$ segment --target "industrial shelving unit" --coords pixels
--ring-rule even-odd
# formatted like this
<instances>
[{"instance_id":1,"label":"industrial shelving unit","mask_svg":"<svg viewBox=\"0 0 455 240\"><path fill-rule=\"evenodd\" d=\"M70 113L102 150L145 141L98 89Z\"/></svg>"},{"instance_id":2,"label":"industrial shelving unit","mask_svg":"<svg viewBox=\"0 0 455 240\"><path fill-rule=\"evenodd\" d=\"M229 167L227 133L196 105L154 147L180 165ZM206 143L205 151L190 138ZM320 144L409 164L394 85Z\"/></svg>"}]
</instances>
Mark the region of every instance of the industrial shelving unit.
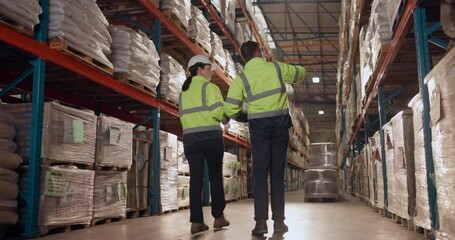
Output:
<instances>
[{"instance_id":1,"label":"industrial shelving unit","mask_svg":"<svg viewBox=\"0 0 455 240\"><path fill-rule=\"evenodd\" d=\"M414 94L421 93L424 105L423 126L426 161L428 192L432 231L439 229L436 196L436 189L433 179L434 167L431 143L430 112L428 90L427 86L424 82L424 78L430 72L430 53L435 54L442 53L448 45L436 35L441 25L438 18L439 14L434 14L439 8L432 5L438 4L427 1L407 0L402 1L393 36L387 48L383 50L378 63L372 75L371 82L365 90L366 94L361 111L357 117L353 126L346 126L345 118L346 108L343 108L342 117L343 125L341 135L346 135L346 128L353 127L352 136L344 136L348 138L346 153L340 167L346 170L347 155L354 157L360 154L362 143L367 144L373 129L379 130L381 139L384 189L385 215L387 217L387 183L385 151L385 136L383 127L390 118L387 113L400 111L400 108L389 103L395 98L399 102L401 97L407 100ZM354 81L356 68L356 55L358 51L359 21L355 25L353 46L348 45L349 40L347 36L342 46L343 61L350 61L351 65L348 71L346 82L346 88L341 90L345 93L345 100L349 99L349 94L354 94L350 85ZM368 12L364 8L369 5L367 0L360 0L361 13ZM347 59L347 52L350 47L353 51L350 59ZM346 17L346 26L350 18ZM415 70L414 74L409 74L411 70ZM378 109L375 115L373 109ZM363 17L360 13L359 20ZM434 43L430 47L429 42ZM429 28L429 23L433 23ZM400 76L399 71L403 72Z\"/></svg>"},{"instance_id":2,"label":"industrial shelving unit","mask_svg":"<svg viewBox=\"0 0 455 240\"><path fill-rule=\"evenodd\" d=\"M6 102L20 102L17 98L13 98L8 95L31 93L33 109L32 114L32 131L29 166L30 170L29 193L20 195L27 203L27 217L25 227L25 237L36 237L38 233L38 216L40 189L41 157L40 153L43 105L45 99L54 99L70 105L94 110L97 115L104 113L120 119L148 127L154 127L154 143L159 143L159 130L165 130L181 136L181 129L178 122L178 108L173 105L161 100L159 92L154 96L115 79L110 75L65 54L51 48L47 44L48 8L49 0L40 0L39 2L43 10L34 37L24 35L5 25L0 24L0 41L6 44L1 48L9 54L10 65L14 65L18 72L27 69L23 74L12 75L5 72L0 81L6 85L0 93L0 98ZM115 13L112 17L115 21L134 28L138 28L147 33L154 40L158 53L165 46L171 45L186 50L180 53L183 58L178 60L186 62L191 55L205 53L200 47L189 39L185 32L171 19L162 12L159 7L148 0L138 0L129 2L141 10L146 17L142 19L136 19L128 14L128 8L115 8L115 3L110 6L105 6L103 1L97 2L104 7L110 7ZM232 45L235 53L239 54L239 46L210 4L202 0L201 3ZM213 82L217 84L225 95L232 80L228 77L218 68L215 73ZM224 137L234 143L236 148L240 145L250 149L250 143L235 136L225 133ZM240 0L238 2L246 16L259 42L264 46L263 41L259 35L255 26L244 6ZM154 180L155 186L151 187L149 195L159 196L159 175L154 173ZM159 198L153 197L152 214L158 214L158 208ZM154 144L153 153L155 160L159 155L159 144ZM159 161L155 161L151 171L159 172ZM170 34L171 41L164 40L164 34ZM267 51L266 56L270 58Z\"/></svg>"}]
</instances>

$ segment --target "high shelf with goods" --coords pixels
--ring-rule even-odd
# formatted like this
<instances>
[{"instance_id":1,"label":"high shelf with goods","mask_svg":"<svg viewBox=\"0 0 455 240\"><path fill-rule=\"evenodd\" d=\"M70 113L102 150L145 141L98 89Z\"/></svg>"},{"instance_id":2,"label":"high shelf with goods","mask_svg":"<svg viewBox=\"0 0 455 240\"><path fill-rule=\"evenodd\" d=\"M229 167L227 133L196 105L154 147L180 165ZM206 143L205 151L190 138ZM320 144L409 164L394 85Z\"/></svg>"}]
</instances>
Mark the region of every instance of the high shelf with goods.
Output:
<instances>
[{"instance_id":1,"label":"high shelf with goods","mask_svg":"<svg viewBox=\"0 0 455 240\"><path fill-rule=\"evenodd\" d=\"M159 143L159 129L181 135L181 129L178 119L178 109L174 102L162 100L159 92L153 93L154 89L135 84L126 79L115 79L111 68L63 44L49 45L47 34L48 30L49 0L39 0L42 11L40 22L35 31L21 31L22 28L4 22L0 23L0 37L2 53L2 90L0 96L4 103L15 103L27 100L27 94L31 93L32 113L29 171L29 192L22 196L27 204L27 218L25 226L25 236L34 237L38 235L38 215L41 178L41 137L43 105L45 100L57 100L68 105L93 110L97 115L106 114L133 123L154 128L153 143ZM143 0L125 2L100 0L96 2L110 23L122 25L141 30L153 40L158 52L173 53L177 61L184 65L193 54L206 54L200 46L188 38L183 25L176 20L172 13L163 12L153 1ZM231 80L219 67L215 72L213 83L217 84L225 95ZM250 144L244 139L225 132L225 138L248 148ZM149 195L158 197L159 174L153 174L155 186L149 186ZM152 150L154 159L159 159L159 144L155 144ZM159 214L158 198L154 197L153 214ZM153 172L159 173L159 161L155 161L150 167ZM232 37L228 37L237 52L238 48ZM221 29L224 26L217 21ZM14 96L21 95L22 99Z\"/></svg>"},{"instance_id":2,"label":"high shelf with goods","mask_svg":"<svg viewBox=\"0 0 455 240\"><path fill-rule=\"evenodd\" d=\"M448 219L441 210L448 211L444 203L441 207L445 194L445 181L434 177L442 174L440 170L444 163L432 160L440 150L437 139L440 135L431 119L435 117L443 106L435 105L435 93L438 97L434 82L435 74L445 74L442 65L447 64L451 57L450 52L446 52L448 38L441 27L443 13L440 1L370 1L366 0L354 1L344 1L346 12L342 17L344 24L340 34L342 50L339 59L339 86L337 107L339 151L339 167L344 170L345 190L349 190L368 201L383 212L384 216L391 216L410 225L413 221L417 228L431 230L433 235L450 234L445 223ZM400 205L402 192L409 194L409 200L401 203L410 207L401 213ZM415 141L416 146L414 152L414 145L406 145ZM411 208L415 203L417 211ZM420 203L427 206L420 207ZM375 24L372 28L371 21Z\"/></svg>"}]
</instances>

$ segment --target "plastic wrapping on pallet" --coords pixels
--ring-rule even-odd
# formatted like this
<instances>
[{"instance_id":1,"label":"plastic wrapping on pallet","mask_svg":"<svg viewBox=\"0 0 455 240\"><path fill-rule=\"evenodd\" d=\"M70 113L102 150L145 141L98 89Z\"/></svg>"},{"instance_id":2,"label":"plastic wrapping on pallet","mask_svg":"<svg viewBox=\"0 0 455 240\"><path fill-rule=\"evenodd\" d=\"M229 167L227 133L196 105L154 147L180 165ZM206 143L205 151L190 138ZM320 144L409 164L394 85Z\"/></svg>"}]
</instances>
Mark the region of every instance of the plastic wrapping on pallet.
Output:
<instances>
[{"instance_id":1,"label":"plastic wrapping on pallet","mask_svg":"<svg viewBox=\"0 0 455 240\"><path fill-rule=\"evenodd\" d=\"M120 217L124 217L126 210L127 188L127 171L100 171L95 171L94 189L93 196L93 219L95 220L109 218Z\"/></svg>"},{"instance_id":2,"label":"plastic wrapping on pallet","mask_svg":"<svg viewBox=\"0 0 455 240\"><path fill-rule=\"evenodd\" d=\"M186 158L184 152L183 142L182 141L178 141L178 147L177 151L178 157L177 155L178 167L178 173L181 174L188 174L190 173L188 160Z\"/></svg>"},{"instance_id":3,"label":"plastic wrapping on pallet","mask_svg":"<svg viewBox=\"0 0 455 240\"><path fill-rule=\"evenodd\" d=\"M236 0L223 0L224 6L224 13L222 16L224 22L227 28L233 33L235 32L236 22Z\"/></svg>"},{"instance_id":4,"label":"plastic wrapping on pallet","mask_svg":"<svg viewBox=\"0 0 455 240\"><path fill-rule=\"evenodd\" d=\"M64 106L56 102L44 103L43 120L41 157L47 162L58 162L77 163L91 165L95 162L95 153L97 118L92 112L80 110ZM29 151L31 131L30 132L32 105L26 102L25 104L16 104L0 105L0 111L10 113L16 120L14 124L17 132L15 140L18 147L17 152L27 163L29 156Z\"/></svg>"},{"instance_id":5,"label":"plastic wrapping on pallet","mask_svg":"<svg viewBox=\"0 0 455 240\"><path fill-rule=\"evenodd\" d=\"M422 99L420 94L418 94L410 101L409 105L413 111L413 120L414 142L414 150L415 172L415 185L416 195L415 204L414 221L415 225L419 226L426 229L431 229L430 211L429 207L428 190L426 170L426 158L424 144L423 129L422 124L423 104Z\"/></svg>"},{"instance_id":6,"label":"plastic wrapping on pallet","mask_svg":"<svg viewBox=\"0 0 455 240\"><path fill-rule=\"evenodd\" d=\"M186 79L185 71L183 67L173 58L169 55L161 52L161 68L162 72L161 79L161 94L169 101L174 103L178 103L179 96L183 83Z\"/></svg>"},{"instance_id":7,"label":"plastic wrapping on pallet","mask_svg":"<svg viewBox=\"0 0 455 240\"><path fill-rule=\"evenodd\" d=\"M112 68L113 66L106 56L111 54L111 46L112 40L107 28L109 24L101 11L97 5L95 0L49 0L49 24L48 39L62 39L67 45L96 60L108 67Z\"/></svg>"},{"instance_id":8,"label":"plastic wrapping on pallet","mask_svg":"<svg viewBox=\"0 0 455 240\"><path fill-rule=\"evenodd\" d=\"M233 79L237 76L237 73L235 63L233 60L231 55L228 50L224 49L227 61L226 62L226 66L225 68L227 72L229 77Z\"/></svg>"},{"instance_id":9,"label":"plastic wrapping on pallet","mask_svg":"<svg viewBox=\"0 0 455 240\"><path fill-rule=\"evenodd\" d=\"M151 130L138 130L134 131L133 146L133 157L132 166L128 173L128 196L127 207L131 209L137 208L142 209L147 207L148 200L147 191L149 184L149 167L151 156L151 145L152 141L151 138L153 131Z\"/></svg>"},{"instance_id":10,"label":"plastic wrapping on pallet","mask_svg":"<svg viewBox=\"0 0 455 240\"><path fill-rule=\"evenodd\" d=\"M188 176L183 176L179 175L178 178L177 192L178 196L178 207L184 207L189 206L189 191L190 177Z\"/></svg>"},{"instance_id":11,"label":"plastic wrapping on pallet","mask_svg":"<svg viewBox=\"0 0 455 240\"><path fill-rule=\"evenodd\" d=\"M189 37L196 40L208 53L212 52L210 24L203 14L201 10L195 6L191 6L191 18L189 21Z\"/></svg>"},{"instance_id":12,"label":"plastic wrapping on pallet","mask_svg":"<svg viewBox=\"0 0 455 240\"><path fill-rule=\"evenodd\" d=\"M396 214L397 203L396 202L396 184L394 164L395 159L394 150L394 143L395 137L393 134L393 126L391 120L383 126L385 142L385 151L386 165L387 187L388 203L387 207L388 211Z\"/></svg>"},{"instance_id":13,"label":"plastic wrapping on pallet","mask_svg":"<svg viewBox=\"0 0 455 240\"><path fill-rule=\"evenodd\" d=\"M240 163L237 159L237 155L229 153L230 152L224 152L223 163L223 176L229 177L233 176L237 176L237 172L240 168Z\"/></svg>"},{"instance_id":14,"label":"plastic wrapping on pallet","mask_svg":"<svg viewBox=\"0 0 455 240\"><path fill-rule=\"evenodd\" d=\"M132 163L132 134L133 124L115 118L104 116L100 116L98 119L97 144L96 149L96 166L107 166L123 168L130 168Z\"/></svg>"},{"instance_id":15,"label":"plastic wrapping on pallet","mask_svg":"<svg viewBox=\"0 0 455 240\"><path fill-rule=\"evenodd\" d=\"M409 219L414 216L415 200L415 191L414 158L414 139L412 119L412 113L409 109L396 114L391 120L393 127L393 137L394 135L393 144L394 157L393 164L394 164L393 173L395 180L395 198L393 201L395 204L395 213L402 218Z\"/></svg>"},{"instance_id":16,"label":"plastic wrapping on pallet","mask_svg":"<svg viewBox=\"0 0 455 240\"><path fill-rule=\"evenodd\" d=\"M174 210L178 209L177 188L178 175L177 164L177 145L178 141L176 135L162 131L160 131L160 179L161 201L161 208L163 212L165 211Z\"/></svg>"},{"instance_id":17,"label":"plastic wrapping on pallet","mask_svg":"<svg viewBox=\"0 0 455 240\"><path fill-rule=\"evenodd\" d=\"M338 198L339 194L339 179L338 170L332 169L310 169L304 172L304 176L305 194L305 198L317 197L326 198L326 197L333 198Z\"/></svg>"},{"instance_id":18,"label":"plastic wrapping on pallet","mask_svg":"<svg viewBox=\"0 0 455 240\"><path fill-rule=\"evenodd\" d=\"M391 0L376 0L372 2L372 7L370 19L370 24L372 24L372 43L371 41L372 65L373 69L376 67L378 58L381 51L382 44L389 42L391 38L393 33L390 24L388 13L388 5Z\"/></svg>"},{"instance_id":19,"label":"plastic wrapping on pallet","mask_svg":"<svg viewBox=\"0 0 455 240\"><path fill-rule=\"evenodd\" d=\"M222 8L222 1L224 0L210 0L210 2L219 13L222 14L223 9Z\"/></svg>"},{"instance_id":20,"label":"plastic wrapping on pallet","mask_svg":"<svg viewBox=\"0 0 455 240\"><path fill-rule=\"evenodd\" d=\"M47 167L43 173L42 178L41 193L39 226L54 226L80 224L90 224L93 213L93 203L94 171L90 170L82 170L72 166L54 166ZM21 176L21 189L27 189L26 184L28 184L28 174Z\"/></svg>"},{"instance_id":21,"label":"plastic wrapping on pallet","mask_svg":"<svg viewBox=\"0 0 455 240\"><path fill-rule=\"evenodd\" d=\"M226 65L226 55L224 51L223 44L221 39L216 33L212 32L211 35L211 40L212 50L211 55L218 64L220 67L224 68Z\"/></svg>"},{"instance_id":22,"label":"plastic wrapping on pallet","mask_svg":"<svg viewBox=\"0 0 455 240\"><path fill-rule=\"evenodd\" d=\"M453 107L455 103L455 87L454 83L455 79L454 71L455 67L455 48L452 48L447 54L431 71L425 78L429 93L430 99L430 119L432 138L435 183L437 192L437 201L439 217L439 229L436 233L437 237L441 239L455 239L455 205L453 204L455 179L455 163L452 158L455 154L455 131L454 127L455 111Z\"/></svg>"},{"instance_id":23,"label":"plastic wrapping on pallet","mask_svg":"<svg viewBox=\"0 0 455 240\"><path fill-rule=\"evenodd\" d=\"M311 149L310 155L309 158L309 167L312 169L318 168L337 169L337 145L334 143L314 143L310 145Z\"/></svg>"},{"instance_id":24,"label":"plastic wrapping on pallet","mask_svg":"<svg viewBox=\"0 0 455 240\"><path fill-rule=\"evenodd\" d=\"M162 6L162 10L169 11L187 28L185 29L189 29L189 28L188 24L191 17L191 0L162 0L161 2Z\"/></svg>"},{"instance_id":25,"label":"plastic wrapping on pallet","mask_svg":"<svg viewBox=\"0 0 455 240\"><path fill-rule=\"evenodd\" d=\"M140 31L137 32L130 28L123 26L118 26L110 25L109 30L113 40L111 45L112 53L109 58L114 67L114 72L117 73L126 74L127 79L150 89L156 95L156 86L158 85L160 77L160 66L158 62L161 58L157 52L153 41L151 41L147 35Z\"/></svg>"},{"instance_id":26,"label":"plastic wrapping on pallet","mask_svg":"<svg viewBox=\"0 0 455 240\"><path fill-rule=\"evenodd\" d=\"M371 149L372 147L373 169L373 180L374 190L375 196L374 194L376 208L377 207L383 209L384 207L384 184L383 179L384 179L383 175L382 154L382 150L380 138L380 133L378 130L371 139L372 144Z\"/></svg>"},{"instance_id":27,"label":"plastic wrapping on pallet","mask_svg":"<svg viewBox=\"0 0 455 240\"><path fill-rule=\"evenodd\" d=\"M35 25L39 24L39 15L43 12L37 0L18 0L16 1L0 1L0 20L2 17L7 17L8 19L13 21L33 31Z\"/></svg>"},{"instance_id":28,"label":"plastic wrapping on pallet","mask_svg":"<svg viewBox=\"0 0 455 240\"><path fill-rule=\"evenodd\" d=\"M240 182L238 177L224 177L223 184L224 182L224 187L225 199L228 200L233 200L237 199L240 195Z\"/></svg>"}]
</instances>

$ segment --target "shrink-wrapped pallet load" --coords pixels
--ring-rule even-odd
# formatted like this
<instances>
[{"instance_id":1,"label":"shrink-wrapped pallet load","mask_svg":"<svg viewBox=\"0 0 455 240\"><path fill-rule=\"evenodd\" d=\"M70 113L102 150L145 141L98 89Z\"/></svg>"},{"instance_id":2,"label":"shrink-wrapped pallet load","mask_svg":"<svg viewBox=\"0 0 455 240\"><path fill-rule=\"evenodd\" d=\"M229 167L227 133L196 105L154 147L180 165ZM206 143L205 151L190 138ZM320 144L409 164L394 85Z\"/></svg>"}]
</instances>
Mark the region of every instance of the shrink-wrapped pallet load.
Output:
<instances>
[{"instance_id":1,"label":"shrink-wrapped pallet load","mask_svg":"<svg viewBox=\"0 0 455 240\"><path fill-rule=\"evenodd\" d=\"M33 31L35 26L35 25L39 24L39 16L42 12L42 9L37 0L17 0L15 1L0 1L0 19L5 16L9 20L11 20L28 29Z\"/></svg>"},{"instance_id":2,"label":"shrink-wrapped pallet load","mask_svg":"<svg viewBox=\"0 0 455 240\"><path fill-rule=\"evenodd\" d=\"M177 104L183 83L186 79L185 71L183 67L173 58L169 55L161 52L161 67L162 71L161 80L161 93L164 99L172 103Z\"/></svg>"},{"instance_id":3,"label":"shrink-wrapped pallet load","mask_svg":"<svg viewBox=\"0 0 455 240\"><path fill-rule=\"evenodd\" d=\"M190 30L189 35L190 38L195 40L207 53L212 53L211 36L210 24L203 14L201 10L195 6L191 6L191 18L189 21L189 26Z\"/></svg>"},{"instance_id":4,"label":"shrink-wrapped pallet load","mask_svg":"<svg viewBox=\"0 0 455 240\"><path fill-rule=\"evenodd\" d=\"M126 212L127 190L127 171L108 171L96 170L95 173L94 187L93 198L93 222L104 219L111 218L124 217Z\"/></svg>"}]
</instances>

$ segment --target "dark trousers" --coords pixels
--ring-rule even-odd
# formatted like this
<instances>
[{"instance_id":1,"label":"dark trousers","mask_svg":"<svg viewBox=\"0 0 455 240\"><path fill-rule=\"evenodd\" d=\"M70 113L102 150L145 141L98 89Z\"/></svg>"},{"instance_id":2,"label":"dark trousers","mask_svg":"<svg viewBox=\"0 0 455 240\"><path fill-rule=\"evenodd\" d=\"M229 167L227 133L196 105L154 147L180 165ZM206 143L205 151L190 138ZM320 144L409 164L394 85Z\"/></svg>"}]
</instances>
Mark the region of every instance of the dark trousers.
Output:
<instances>
[{"instance_id":1,"label":"dark trousers","mask_svg":"<svg viewBox=\"0 0 455 240\"><path fill-rule=\"evenodd\" d=\"M188 146L184 146L184 151L185 155L188 160L190 169L190 222L195 223L200 223L204 221L202 206L202 191L203 189L205 162L207 162L208 166L212 207L211 211L212 215L215 219L222 216L226 205L225 200L223 182L222 169L223 165L224 145L223 139L213 139L197 143Z\"/></svg>"},{"instance_id":2,"label":"dark trousers","mask_svg":"<svg viewBox=\"0 0 455 240\"><path fill-rule=\"evenodd\" d=\"M250 132L250 136L252 148L253 174L254 206L255 216L255 220L268 220L268 207L269 203L267 179L270 173L271 195L271 199L272 219L275 221L282 221L285 219L284 212L285 207L284 190L284 174L289 136L288 130L280 129L275 130L265 130Z\"/></svg>"}]
</instances>

